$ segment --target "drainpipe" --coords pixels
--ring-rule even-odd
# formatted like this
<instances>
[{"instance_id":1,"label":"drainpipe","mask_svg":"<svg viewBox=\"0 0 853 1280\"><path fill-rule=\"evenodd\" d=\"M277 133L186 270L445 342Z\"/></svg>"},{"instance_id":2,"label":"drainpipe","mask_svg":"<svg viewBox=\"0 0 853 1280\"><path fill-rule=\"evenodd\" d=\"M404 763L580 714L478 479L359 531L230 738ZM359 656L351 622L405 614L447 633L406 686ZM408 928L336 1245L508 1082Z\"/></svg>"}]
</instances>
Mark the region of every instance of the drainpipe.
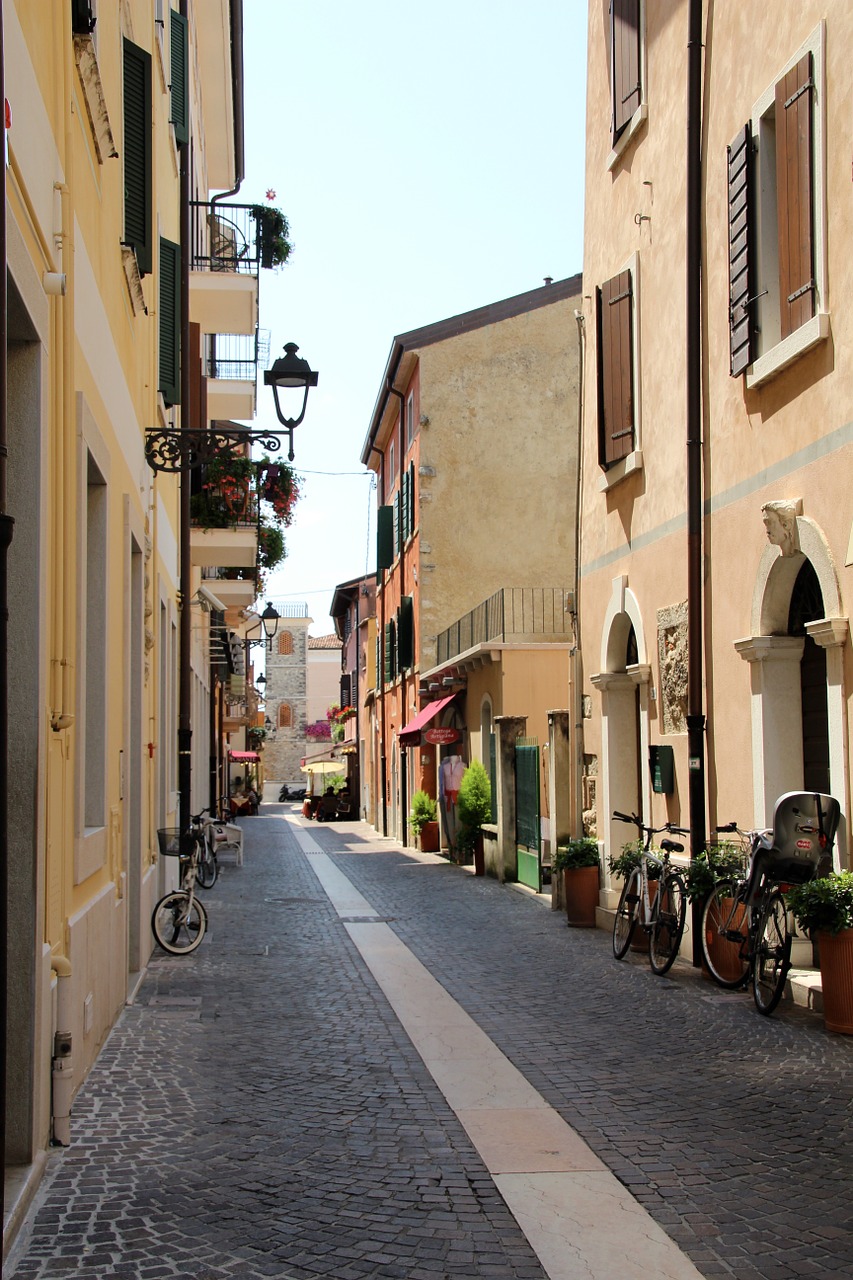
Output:
<instances>
[{"instance_id":1,"label":"drainpipe","mask_svg":"<svg viewBox=\"0 0 853 1280\"><path fill-rule=\"evenodd\" d=\"M570 745L572 768L569 814L571 831L574 838L580 839L583 835L583 802L582 789L583 767L583 724L582 657L580 621L581 612L580 605L581 578L580 569L581 547L581 524L583 500L582 480L584 437L584 407L585 318L582 310L575 310L574 314L577 326L578 350L578 457L576 495L574 548L575 553L573 618L574 644L571 660L571 692L570 703L573 726L573 740Z\"/></svg>"},{"instance_id":2,"label":"drainpipe","mask_svg":"<svg viewBox=\"0 0 853 1280\"><path fill-rule=\"evenodd\" d=\"M387 394L397 397L399 402L399 472L398 476L400 500L400 522L402 527L403 515L402 507L403 479L405 470L404 455L404 431L405 395L393 386L391 376L387 383ZM408 748L400 744L400 778L402 809L405 810L407 803L408 779ZM401 602L405 589L405 547L401 543L400 560L400 590ZM406 677L401 670L401 693L401 715L404 724L406 717ZM408 841L408 824L403 811L401 825L402 833L401 844L406 848ZM398 360L395 370L400 365Z\"/></svg>"},{"instance_id":3,"label":"drainpipe","mask_svg":"<svg viewBox=\"0 0 853 1280\"><path fill-rule=\"evenodd\" d=\"M701 157L702 131L702 0L689 0L688 58L686 283L687 287L687 472L688 504L688 705L687 714L689 770L690 856L694 859L706 846L705 771L705 719L703 689L703 596L701 382ZM701 922L698 905L693 910L694 965L701 964Z\"/></svg>"},{"instance_id":4,"label":"drainpipe","mask_svg":"<svg viewBox=\"0 0 853 1280\"><path fill-rule=\"evenodd\" d=\"M14 519L6 512L7 490L8 426L7 421L7 253L6 230L6 167L4 158L2 165L2 203L3 215L0 219L0 939L0 1023L3 1045L0 1055L0 1097L6 1097L7 953L8 915L8 579L8 556L13 534ZM2 0L0 0L0 106L5 111L5 87ZM0 1149L5 1179L5 1148L6 1126L4 1106L0 1111ZM3 133L5 145L5 115Z\"/></svg>"},{"instance_id":5,"label":"drainpipe","mask_svg":"<svg viewBox=\"0 0 853 1280\"><path fill-rule=\"evenodd\" d=\"M192 760L192 675L191 654L192 636L190 603L192 594L191 537L190 513L191 473L188 459L183 459L180 472L179 519L179 589L180 593L179 650L178 769L179 809L179 826L182 831L188 830L191 814ZM189 141L179 144L180 187L179 200L181 259L180 293L181 303L180 407L182 428L188 429L193 425L190 421L191 384L189 356L190 344L190 293L189 284L192 241L190 211L191 187L191 145ZM189 21L188 0L181 0L179 13Z\"/></svg>"},{"instance_id":6,"label":"drainpipe","mask_svg":"<svg viewBox=\"0 0 853 1280\"><path fill-rule=\"evenodd\" d=\"M377 689L379 696L380 772L381 805L382 813L382 834L387 837L388 831L387 798L387 765L385 725L384 659L385 655L384 616L385 605L384 592L377 590L376 595L378 616L377 623L379 647L378 668L376 675ZM384 466L385 462L385 451L373 444L370 449L381 457L380 473L381 484L377 494L379 507L384 504L385 484ZM377 588L379 584L379 575L386 571L377 569Z\"/></svg>"}]
</instances>

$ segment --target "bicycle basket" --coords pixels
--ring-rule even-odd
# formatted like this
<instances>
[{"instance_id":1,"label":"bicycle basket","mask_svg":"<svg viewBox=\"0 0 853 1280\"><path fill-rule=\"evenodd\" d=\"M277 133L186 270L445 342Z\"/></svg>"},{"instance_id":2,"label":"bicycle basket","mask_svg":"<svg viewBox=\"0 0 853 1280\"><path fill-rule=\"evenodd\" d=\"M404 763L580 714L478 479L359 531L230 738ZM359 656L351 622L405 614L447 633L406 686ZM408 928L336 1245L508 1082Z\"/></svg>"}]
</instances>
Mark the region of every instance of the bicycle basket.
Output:
<instances>
[{"instance_id":1,"label":"bicycle basket","mask_svg":"<svg viewBox=\"0 0 853 1280\"><path fill-rule=\"evenodd\" d=\"M160 855L175 856L187 856L192 852L193 842L193 837L186 833L182 834L178 828L157 829L159 849Z\"/></svg>"}]
</instances>

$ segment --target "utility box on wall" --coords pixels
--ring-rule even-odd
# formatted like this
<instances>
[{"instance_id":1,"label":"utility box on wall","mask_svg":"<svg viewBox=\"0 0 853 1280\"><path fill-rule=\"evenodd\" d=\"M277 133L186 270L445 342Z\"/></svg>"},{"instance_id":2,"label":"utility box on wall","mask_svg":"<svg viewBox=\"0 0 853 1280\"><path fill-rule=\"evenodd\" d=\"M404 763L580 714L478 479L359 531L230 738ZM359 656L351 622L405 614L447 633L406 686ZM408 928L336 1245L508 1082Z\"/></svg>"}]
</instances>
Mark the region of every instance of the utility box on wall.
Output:
<instances>
[{"instance_id":1,"label":"utility box on wall","mask_svg":"<svg viewBox=\"0 0 853 1280\"><path fill-rule=\"evenodd\" d=\"M674 752L672 747L667 745L649 746L650 769L653 789L655 793L671 794L674 790Z\"/></svg>"}]
</instances>

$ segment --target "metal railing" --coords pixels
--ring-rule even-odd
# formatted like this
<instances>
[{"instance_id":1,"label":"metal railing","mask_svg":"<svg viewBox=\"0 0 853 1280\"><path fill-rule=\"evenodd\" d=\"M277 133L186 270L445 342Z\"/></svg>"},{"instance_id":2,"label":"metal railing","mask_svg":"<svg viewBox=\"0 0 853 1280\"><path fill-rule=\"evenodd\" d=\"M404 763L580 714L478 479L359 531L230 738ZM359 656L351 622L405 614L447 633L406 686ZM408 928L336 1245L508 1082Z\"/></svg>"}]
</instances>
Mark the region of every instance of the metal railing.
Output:
<instances>
[{"instance_id":1,"label":"metal railing","mask_svg":"<svg viewBox=\"0 0 853 1280\"><path fill-rule=\"evenodd\" d=\"M208 354L205 363L205 376L212 379L256 381L259 356L259 345L257 331L254 335L228 334L214 334L209 336Z\"/></svg>"},{"instance_id":2,"label":"metal railing","mask_svg":"<svg viewBox=\"0 0 853 1280\"><path fill-rule=\"evenodd\" d=\"M490 643L519 643L532 640L555 643L568 641L572 636L571 591L560 588L503 588L464 615L436 637L436 662L441 664L478 645Z\"/></svg>"},{"instance_id":3,"label":"metal railing","mask_svg":"<svg viewBox=\"0 0 853 1280\"><path fill-rule=\"evenodd\" d=\"M260 236L256 219L252 212L254 206L203 202L191 202L191 251L190 266L192 270L234 272L258 276L261 262L260 249Z\"/></svg>"}]
</instances>

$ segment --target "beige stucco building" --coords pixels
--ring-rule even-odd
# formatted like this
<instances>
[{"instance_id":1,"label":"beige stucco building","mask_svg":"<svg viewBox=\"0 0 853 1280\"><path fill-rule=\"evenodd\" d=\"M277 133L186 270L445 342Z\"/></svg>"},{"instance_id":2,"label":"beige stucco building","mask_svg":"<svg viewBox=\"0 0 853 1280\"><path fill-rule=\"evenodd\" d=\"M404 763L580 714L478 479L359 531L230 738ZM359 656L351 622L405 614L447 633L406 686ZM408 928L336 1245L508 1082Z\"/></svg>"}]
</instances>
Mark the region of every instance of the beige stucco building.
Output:
<instances>
[{"instance_id":1,"label":"beige stucco building","mask_svg":"<svg viewBox=\"0 0 853 1280\"><path fill-rule=\"evenodd\" d=\"M212 768L211 721L220 740L228 709L216 711L214 691L229 682L229 710L249 702L231 639L255 593L259 530L241 517L191 531L180 515L178 475L152 469L147 447L155 431L206 430L212 418L252 417L255 384L225 387L212 336L224 330L255 345L259 275L220 233L224 212L208 204L211 191L234 191L243 177L241 0L175 5L156 0L70 5L7 0L2 11L8 116L6 210L9 298L8 314L9 512L16 520L9 558L10 677L6 691L15 740L10 785L9 879L7 1164L20 1172L6 1202L13 1221L23 1192L35 1185L50 1141L68 1142L72 1101L150 957L152 904L178 880L177 860L159 856L158 829L178 824L179 655L184 654L192 771L189 806L196 813L218 794L220 768ZM241 567L247 580L220 581L219 573ZM187 159L188 184L182 196L181 157ZM182 559L181 528L192 545ZM179 599L182 561L188 577Z\"/></svg>"},{"instance_id":2,"label":"beige stucco building","mask_svg":"<svg viewBox=\"0 0 853 1280\"><path fill-rule=\"evenodd\" d=\"M852 666L847 612L853 584L850 483L853 460L853 334L849 130L851 91L848 69L853 13L844 1L806 2L794 6L704 5L699 219L701 235L701 579L702 707L706 719L704 796L706 829L735 818L741 826L766 825L780 793L803 788L833 793L844 813L836 857L846 866ZM608 854L625 842L625 828L608 817L614 809L639 812L653 822L690 823L687 723L688 599L687 372L687 181L688 1L622 3L613 29L606 4L589 4L589 31L584 276L585 337L580 599L585 764L576 783L588 822ZM659 745L674 751L674 787L654 792L648 752Z\"/></svg>"},{"instance_id":3,"label":"beige stucco building","mask_svg":"<svg viewBox=\"0 0 853 1280\"><path fill-rule=\"evenodd\" d=\"M581 302L581 279L574 276L402 335L394 340L361 457L378 475L377 685L368 695L372 715L365 773L375 780L373 816L379 828L405 840L411 794L421 787L436 797L442 761L453 752L488 763L487 739L493 714L530 715L529 734L547 734L546 708L567 704L576 534L579 330L575 313ZM460 740L442 745L399 735L418 714L452 685L458 694L433 727L459 726ZM483 653L478 661L447 663L483 641ZM506 649L489 677L479 669Z\"/></svg>"}]
</instances>

